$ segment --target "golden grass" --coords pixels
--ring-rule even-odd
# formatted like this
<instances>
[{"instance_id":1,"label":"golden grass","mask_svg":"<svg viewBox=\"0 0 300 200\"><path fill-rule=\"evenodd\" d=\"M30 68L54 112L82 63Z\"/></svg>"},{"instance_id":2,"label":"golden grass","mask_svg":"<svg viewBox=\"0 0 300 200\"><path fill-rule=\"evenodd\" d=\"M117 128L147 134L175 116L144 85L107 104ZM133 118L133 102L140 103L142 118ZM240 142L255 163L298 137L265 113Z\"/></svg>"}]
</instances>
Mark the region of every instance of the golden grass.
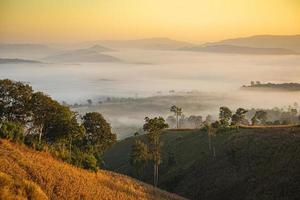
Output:
<instances>
[{"instance_id":1,"label":"golden grass","mask_svg":"<svg viewBox=\"0 0 300 200\"><path fill-rule=\"evenodd\" d=\"M3 200L24 200L28 199L37 200L46 200L48 199L45 193L41 190L39 186L38 186L34 183L30 181L20 179L17 177L13 177L1 172L0 173L0 199Z\"/></svg>"},{"instance_id":2,"label":"golden grass","mask_svg":"<svg viewBox=\"0 0 300 200\"><path fill-rule=\"evenodd\" d=\"M34 196L27 199L43 199L42 197L43 192L50 199L76 199L81 200L85 199L122 200L130 199L134 200L143 199L184 199L178 196L168 193L123 175L101 170L96 173L77 168L62 162L55 159L45 152L36 152L23 146L13 144L5 140L0 140L0 174L2 171L1 177L12 182L17 179L26 185L31 185L32 190L31 194L39 194L42 196L35 198ZM5 190L4 194L9 194L9 192L14 190ZM18 198L22 200L27 198Z\"/></svg>"}]
</instances>

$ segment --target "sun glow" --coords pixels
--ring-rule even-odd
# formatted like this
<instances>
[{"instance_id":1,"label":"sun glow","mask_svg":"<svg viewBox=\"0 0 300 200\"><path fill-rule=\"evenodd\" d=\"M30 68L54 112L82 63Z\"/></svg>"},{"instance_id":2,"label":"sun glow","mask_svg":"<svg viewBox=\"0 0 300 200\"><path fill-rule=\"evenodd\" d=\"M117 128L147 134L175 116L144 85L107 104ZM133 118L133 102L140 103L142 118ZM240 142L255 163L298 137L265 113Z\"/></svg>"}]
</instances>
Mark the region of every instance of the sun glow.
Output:
<instances>
[{"instance_id":1,"label":"sun glow","mask_svg":"<svg viewBox=\"0 0 300 200\"><path fill-rule=\"evenodd\" d=\"M64 41L69 42L102 39L131 39L153 37L168 37L180 40L195 41L193 42L220 40L225 38L245 36L260 34L300 34L300 3L296 0L178 0L111 0L107 1L101 0L62 0L58 1L48 0L28 0L24 1L14 0L2 0L0 3L0 40L9 42L18 41L42 41L53 42Z\"/></svg>"}]
</instances>

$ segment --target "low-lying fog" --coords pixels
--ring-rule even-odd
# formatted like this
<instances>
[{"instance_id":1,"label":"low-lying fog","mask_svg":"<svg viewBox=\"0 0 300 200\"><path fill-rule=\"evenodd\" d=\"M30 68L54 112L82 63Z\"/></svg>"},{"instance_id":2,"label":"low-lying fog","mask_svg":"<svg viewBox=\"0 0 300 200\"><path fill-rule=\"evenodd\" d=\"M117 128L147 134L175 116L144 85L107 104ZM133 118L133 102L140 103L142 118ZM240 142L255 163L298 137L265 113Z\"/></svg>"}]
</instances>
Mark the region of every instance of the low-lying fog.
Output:
<instances>
[{"instance_id":1,"label":"low-lying fog","mask_svg":"<svg viewBox=\"0 0 300 200\"><path fill-rule=\"evenodd\" d=\"M225 105L234 108L241 106L247 108L271 108L275 106L281 107L294 104L294 102L300 103L300 92L265 92L244 91L239 88L243 85L248 85L251 81L272 82L276 83L287 82L300 82L300 56L277 56L216 54L195 52L173 51L128 50L109 52L109 54L122 60L122 62L104 63L58 64L53 63L45 64L0 64L0 78L7 78L27 82L31 84L35 90L43 91L61 102L65 101L70 104L87 104L86 99L92 99L94 105L73 108L81 113L94 110L102 112L105 117L109 119L118 134L130 134L125 128L136 127L142 123L145 116L161 115L165 116L170 115L168 108L173 104L180 106L187 115L192 114L205 116L210 113L215 116L219 107ZM133 97L129 100L106 102L99 104L98 102L106 99L106 97ZM190 91L194 93L185 94Z\"/></svg>"}]
</instances>

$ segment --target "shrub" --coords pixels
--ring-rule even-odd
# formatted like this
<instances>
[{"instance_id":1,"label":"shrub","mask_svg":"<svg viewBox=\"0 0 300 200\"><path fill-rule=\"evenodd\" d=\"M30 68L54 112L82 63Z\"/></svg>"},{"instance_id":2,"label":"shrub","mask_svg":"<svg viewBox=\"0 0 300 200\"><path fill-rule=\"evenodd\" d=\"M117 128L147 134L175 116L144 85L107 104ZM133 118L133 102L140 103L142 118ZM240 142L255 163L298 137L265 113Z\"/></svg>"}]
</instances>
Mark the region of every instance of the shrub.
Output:
<instances>
[{"instance_id":1,"label":"shrub","mask_svg":"<svg viewBox=\"0 0 300 200\"><path fill-rule=\"evenodd\" d=\"M42 151L46 150L46 145L43 140L39 142L38 137L38 135L29 134L25 136L24 143L25 144L28 146L29 146L38 151Z\"/></svg>"},{"instance_id":2,"label":"shrub","mask_svg":"<svg viewBox=\"0 0 300 200\"><path fill-rule=\"evenodd\" d=\"M98 167L97 169L97 159L92 155L86 154L83 161L83 168L85 169L89 169L93 171L97 171Z\"/></svg>"},{"instance_id":3,"label":"shrub","mask_svg":"<svg viewBox=\"0 0 300 200\"><path fill-rule=\"evenodd\" d=\"M10 122L2 122L0 126L0 137L18 143L23 143L24 141L24 130L22 126L16 123Z\"/></svg>"}]
</instances>

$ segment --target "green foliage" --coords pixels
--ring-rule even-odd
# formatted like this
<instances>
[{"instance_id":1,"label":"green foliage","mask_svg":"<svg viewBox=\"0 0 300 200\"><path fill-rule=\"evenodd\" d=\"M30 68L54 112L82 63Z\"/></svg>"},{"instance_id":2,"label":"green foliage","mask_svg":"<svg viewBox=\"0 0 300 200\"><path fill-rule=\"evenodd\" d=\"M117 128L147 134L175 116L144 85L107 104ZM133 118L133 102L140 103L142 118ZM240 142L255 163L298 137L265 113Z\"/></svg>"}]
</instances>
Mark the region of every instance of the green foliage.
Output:
<instances>
[{"instance_id":1,"label":"green foliage","mask_svg":"<svg viewBox=\"0 0 300 200\"><path fill-rule=\"evenodd\" d=\"M95 155L85 154L83 162L83 168L85 169L89 169L93 171L97 171L98 170L97 163L97 159L93 156Z\"/></svg>"},{"instance_id":2,"label":"green foliage","mask_svg":"<svg viewBox=\"0 0 300 200\"><path fill-rule=\"evenodd\" d=\"M102 116L100 113L87 113L83 118L83 126L78 123L76 113L72 112L69 107L62 105L48 96L40 92L34 92L30 86L22 83L6 79L0 81L0 123L0 136L15 142L23 143L35 149L40 151L48 149L56 157L80 167L96 170L97 166L97 161L96 157L100 159L98 163L101 163L101 154L116 141L116 135L111 132L111 127ZM25 132L23 127L26 127L26 134ZM24 141L24 134L26 136Z\"/></svg>"},{"instance_id":3,"label":"green foliage","mask_svg":"<svg viewBox=\"0 0 300 200\"><path fill-rule=\"evenodd\" d=\"M232 115L231 124L236 126L237 131L239 131L239 127L242 122L245 121L245 116L248 111L247 110L242 108L238 108L235 113L235 114Z\"/></svg>"},{"instance_id":4,"label":"green foliage","mask_svg":"<svg viewBox=\"0 0 300 200\"><path fill-rule=\"evenodd\" d=\"M0 125L0 137L18 143L23 143L24 139L24 128L20 125L16 123L7 121L8 122L2 122Z\"/></svg>"},{"instance_id":5,"label":"green foliage","mask_svg":"<svg viewBox=\"0 0 300 200\"><path fill-rule=\"evenodd\" d=\"M111 128L110 124L106 121L100 113L94 112L90 112L92 113L87 113L83 116L82 121L83 119L83 126L85 127L86 133L86 139L88 144L93 145L95 149L93 150L96 152L103 152L113 145L116 141L116 134L111 133Z\"/></svg>"},{"instance_id":6,"label":"green foliage","mask_svg":"<svg viewBox=\"0 0 300 200\"><path fill-rule=\"evenodd\" d=\"M6 79L0 81L0 120L5 121L11 121L25 125L30 119L32 114L31 113L29 108L31 96L33 91L31 87L20 82L16 82Z\"/></svg>"},{"instance_id":7,"label":"green foliage","mask_svg":"<svg viewBox=\"0 0 300 200\"><path fill-rule=\"evenodd\" d=\"M234 200L247 199L257 200L274 199L282 199L295 200L299 198L300 192L297 188L299 188L300 162L300 127L295 127L293 131L289 128L259 128L245 129L241 128L239 133L232 129L220 134L216 134L215 141L216 155L215 159L211 159L206 132L197 130L183 131L166 131L161 134L161 140L164 144L162 147L162 157L163 161L160 167L160 179L159 184L160 188L179 194L189 199L205 199L213 200L230 199ZM130 175L130 166L128 162L130 152L130 148L136 138L131 138L119 142L106 153L105 160L111 170L117 171L125 174ZM169 152L173 152L176 161L176 165L168 165ZM145 182L152 183L151 172L144 170ZM140 140L147 141L146 135L138 137Z\"/></svg>"},{"instance_id":8,"label":"green foliage","mask_svg":"<svg viewBox=\"0 0 300 200\"><path fill-rule=\"evenodd\" d=\"M160 135L162 130L169 127L168 126L168 125L162 117L148 118L147 116L145 119L145 124L143 125L143 129L147 132L147 136L149 143L149 151L151 156L154 163L154 186L157 186L158 182L158 174L159 166L161 162L160 147L161 147L160 140Z\"/></svg>"},{"instance_id":9,"label":"green foliage","mask_svg":"<svg viewBox=\"0 0 300 200\"><path fill-rule=\"evenodd\" d=\"M257 111L256 111L254 116L251 119L252 125L265 125L267 120L267 112L263 110L259 110Z\"/></svg>"},{"instance_id":10,"label":"green foliage","mask_svg":"<svg viewBox=\"0 0 300 200\"><path fill-rule=\"evenodd\" d=\"M130 165L134 168L134 172L138 178L141 174L141 172L146 165L148 160L149 160L149 151L147 145L140 140L135 140L134 144L131 146L130 161Z\"/></svg>"}]
</instances>

